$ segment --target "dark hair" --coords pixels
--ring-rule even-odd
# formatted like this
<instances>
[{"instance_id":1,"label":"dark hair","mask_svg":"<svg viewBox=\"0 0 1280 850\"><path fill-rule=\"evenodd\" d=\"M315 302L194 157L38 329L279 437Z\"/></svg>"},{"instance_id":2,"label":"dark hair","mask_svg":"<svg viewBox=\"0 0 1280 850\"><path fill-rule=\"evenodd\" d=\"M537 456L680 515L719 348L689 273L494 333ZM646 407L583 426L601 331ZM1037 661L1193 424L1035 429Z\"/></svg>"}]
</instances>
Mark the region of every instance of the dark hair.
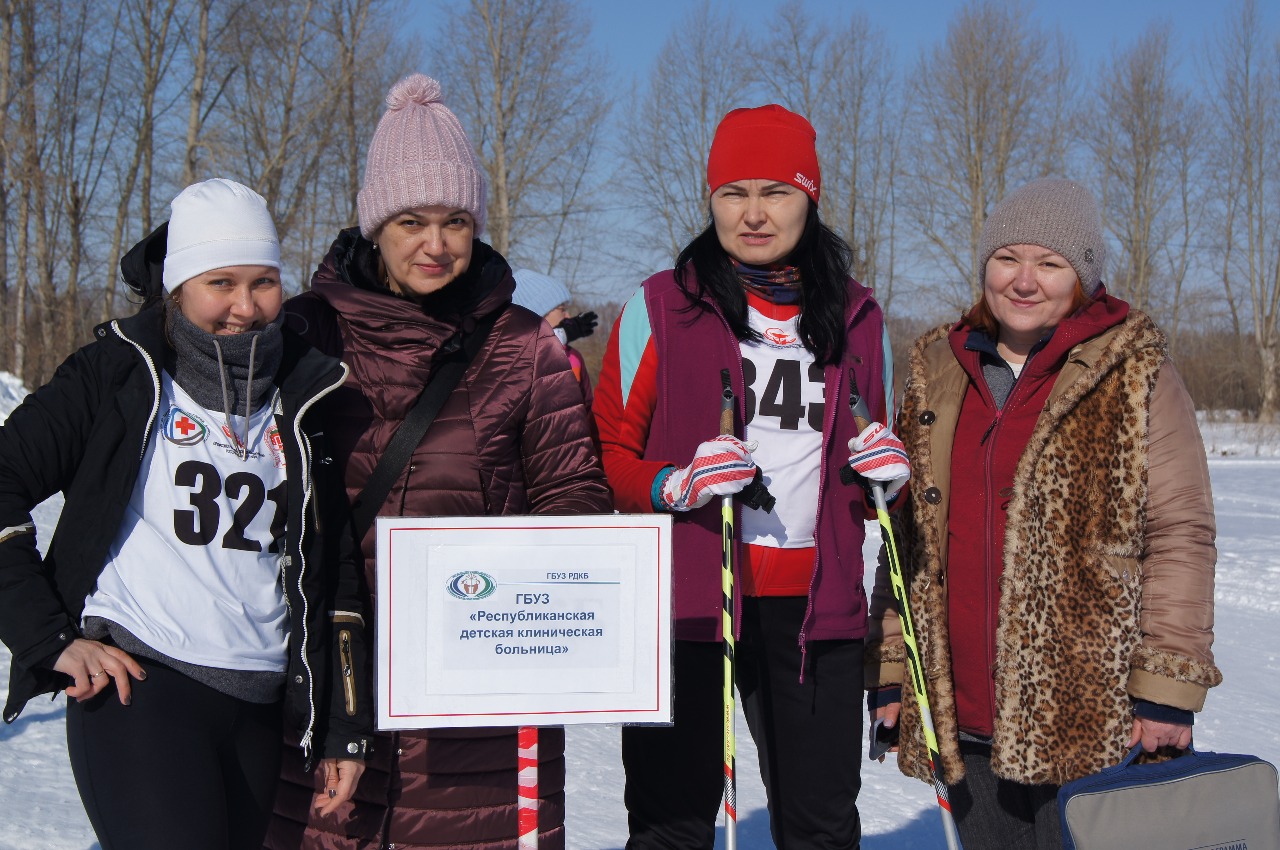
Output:
<instances>
[{"instance_id":1,"label":"dark hair","mask_svg":"<svg viewBox=\"0 0 1280 850\"><path fill-rule=\"evenodd\" d=\"M800 239L786 261L799 268L801 289L799 335L820 365L839 363L844 351L846 315L849 299L848 275L854 252L843 239L820 221L817 205L810 201L805 225ZM734 270L731 259L720 243L713 220L678 255L675 267L675 281L690 299L690 309L710 309L701 299L714 300L738 340L759 339L759 335L749 327L745 289Z\"/></svg>"}]
</instances>

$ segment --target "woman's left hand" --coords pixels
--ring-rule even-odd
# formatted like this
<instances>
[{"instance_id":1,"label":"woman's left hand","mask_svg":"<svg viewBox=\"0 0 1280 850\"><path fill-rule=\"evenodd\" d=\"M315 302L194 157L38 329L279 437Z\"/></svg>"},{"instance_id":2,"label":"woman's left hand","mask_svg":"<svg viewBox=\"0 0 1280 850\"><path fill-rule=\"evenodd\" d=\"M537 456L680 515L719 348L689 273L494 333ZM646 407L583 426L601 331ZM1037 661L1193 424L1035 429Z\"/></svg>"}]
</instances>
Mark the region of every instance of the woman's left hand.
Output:
<instances>
[{"instance_id":1,"label":"woman's left hand","mask_svg":"<svg viewBox=\"0 0 1280 850\"><path fill-rule=\"evenodd\" d=\"M333 813L353 795L359 779L365 768L365 764L362 760L342 759L323 759L319 768L324 774L324 789L316 794L313 801L313 807L320 815L329 815Z\"/></svg>"},{"instance_id":2,"label":"woman's left hand","mask_svg":"<svg viewBox=\"0 0 1280 850\"><path fill-rule=\"evenodd\" d=\"M1186 749L1192 741L1192 727L1188 725L1165 722L1150 719L1134 718L1131 738L1127 746L1131 748L1141 742L1145 752L1153 752L1160 747L1171 746L1181 749Z\"/></svg>"}]
</instances>

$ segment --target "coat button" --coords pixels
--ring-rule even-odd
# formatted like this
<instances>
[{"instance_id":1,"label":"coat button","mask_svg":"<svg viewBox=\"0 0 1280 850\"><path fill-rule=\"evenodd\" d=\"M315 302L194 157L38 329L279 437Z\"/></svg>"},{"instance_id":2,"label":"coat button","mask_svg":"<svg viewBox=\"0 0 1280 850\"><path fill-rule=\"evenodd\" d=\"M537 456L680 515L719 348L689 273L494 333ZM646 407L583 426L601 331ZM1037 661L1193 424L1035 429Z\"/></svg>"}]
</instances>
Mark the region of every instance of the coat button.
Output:
<instances>
[{"instance_id":1,"label":"coat button","mask_svg":"<svg viewBox=\"0 0 1280 850\"><path fill-rule=\"evenodd\" d=\"M66 633L64 631L63 633L59 633L58 638L59 640L63 641L67 641L68 637Z\"/></svg>"},{"instance_id":2,"label":"coat button","mask_svg":"<svg viewBox=\"0 0 1280 850\"><path fill-rule=\"evenodd\" d=\"M931 487L924 491L923 497L928 504L936 505L940 503L942 499L942 495L940 489L936 487Z\"/></svg>"},{"instance_id":3,"label":"coat button","mask_svg":"<svg viewBox=\"0 0 1280 850\"><path fill-rule=\"evenodd\" d=\"M298 684L302 684L304 680L302 675L296 675L294 679L295 683Z\"/></svg>"},{"instance_id":4,"label":"coat button","mask_svg":"<svg viewBox=\"0 0 1280 850\"><path fill-rule=\"evenodd\" d=\"M920 424L926 426L932 425L936 420L936 416L934 412L930 410L925 410L918 417Z\"/></svg>"}]
</instances>

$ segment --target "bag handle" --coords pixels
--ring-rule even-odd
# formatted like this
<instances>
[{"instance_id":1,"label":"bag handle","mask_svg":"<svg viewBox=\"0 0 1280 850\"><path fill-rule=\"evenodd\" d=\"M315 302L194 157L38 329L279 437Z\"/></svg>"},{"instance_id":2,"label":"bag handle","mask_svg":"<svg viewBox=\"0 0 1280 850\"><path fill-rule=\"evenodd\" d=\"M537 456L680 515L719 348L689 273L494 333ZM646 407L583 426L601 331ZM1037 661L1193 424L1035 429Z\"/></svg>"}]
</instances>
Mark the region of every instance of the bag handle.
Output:
<instances>
[{"instance_id":1,"label":"bag handle","mask_svg":"<svg viewBox=\"0 0 1280 850\"><path fill-rule=\"evenodd\" d=\"M414 450L421 444L423 437L483 344L506 305L479 319L471 332L464 335L460 346L448 355L429 380L411 409L388 443L362 491L352 505L352 519L357 541L362 541L388 496L395 481L406 468Z\"/></svg>"},{"instance_id":2,"label":"bag handle","mask_svg":"<svg viewBox=\"0 0 1280 850\"><path fill-rule=\"evenodd\" d=\"M1140 742L1131 748L1122 761L1116 765L1106 770L1110 771L1117 771L1131 766L1143 752L1142 744ZM1193 744L1189 743L1188 746L1175 758L1194 757L1200 756L1195 750Z\"/></svg>"}]
</instances>

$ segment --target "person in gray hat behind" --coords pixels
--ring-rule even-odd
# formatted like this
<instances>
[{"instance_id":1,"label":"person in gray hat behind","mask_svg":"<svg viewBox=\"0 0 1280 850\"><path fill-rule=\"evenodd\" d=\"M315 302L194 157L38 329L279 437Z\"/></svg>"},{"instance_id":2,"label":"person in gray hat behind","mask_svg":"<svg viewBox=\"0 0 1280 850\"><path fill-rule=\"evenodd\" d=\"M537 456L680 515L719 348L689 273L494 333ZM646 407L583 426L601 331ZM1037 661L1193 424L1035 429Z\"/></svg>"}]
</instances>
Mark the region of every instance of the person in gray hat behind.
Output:
<instances>
[{"instance_id":1,"label":"person in gray hat behind","mask_svg":"<svg viewBox=\"0 0 1280 850\"><path fill-rule=\"evenodd\" d=\"M1151 319L1108 293L1102 281L1106 251L1097 205L1089 191L1076 181L1053 178L1029 182L995 205L981 232L978 268L983 297L958 320L921 336L912 351L899 429L914 470L904 515L906 542L903 560L945 780L965 850L1061 847L1056 796L1059 785L1118 763L1132 746L1186 748L1191 743L1193 717L1222 676L1212 659L1215 521L1206 462L1191 400L1168 353L1165 337ZM898 765L905 774L932 781L917 701L904 670L904 645L884 560L872 598L867 677L872 717L900 729Z\"/></svg>"},{"instance_id":2,"label":"person in gray hat behind","mask_svg":"<svg viewBox=\"0 0 1280 850\"><path fill-rule=\"evenodd\" d=\"M586 409L590 412L593 396L592 383L582 354L571 345L573 341L593 334L598 321L596 313L590 311L574 315L568 308L571 297L566 285L558 279L526 268L513 271L516 287L512 299L513 303L523 307L543 317L563 345L572 370L581 388Z\"/></svg>"}]
</instances>

